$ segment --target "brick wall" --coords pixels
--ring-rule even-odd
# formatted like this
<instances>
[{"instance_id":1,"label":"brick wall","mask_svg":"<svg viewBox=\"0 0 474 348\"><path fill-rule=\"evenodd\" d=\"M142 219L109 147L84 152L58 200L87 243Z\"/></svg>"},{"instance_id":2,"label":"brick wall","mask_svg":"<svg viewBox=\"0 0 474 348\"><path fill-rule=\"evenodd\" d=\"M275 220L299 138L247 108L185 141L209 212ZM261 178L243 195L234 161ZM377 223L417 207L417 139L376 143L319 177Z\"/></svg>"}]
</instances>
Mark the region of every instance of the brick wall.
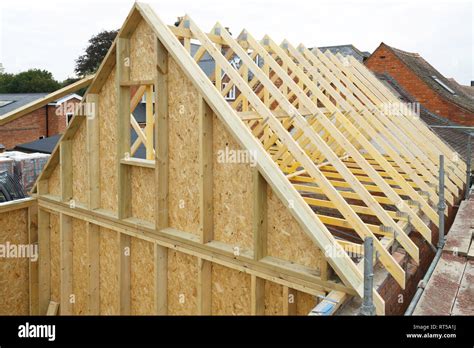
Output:
<instances>
[{"instance_id":1,"label":"brick wall","mask_svg":"<svg viewBox=\"0 0 474 348\"><path fill-rule=\"evenodd\" d=\"M430 111L439 115L447 118L462 125L474 126L474 114L443 98L431 88L411 70L388 48L382 45L365 61L365 65L371 70L377 73L386 73L392 77L409 93L421 104Z\"/></svg>"},{"instance_id":2,"label":"brick wall","mask_svg":"<svg viewBox=\"0 0 474 348\"><path fill-rule=\"evenodd\" d=\"M36 140L41 136L46 136L46 107L42 107L34 111L2 126L0 126L0 144L3 144L7 149L11 149L15 147L15 145Z\"/></svg>"},{"instance_id":3,"label":"brick wall","mask_svg":"<svg viewBox=\"0 0 474 348\"><path fill-rule=\"evenodd\" d=\"M0 126L0 144L2 144L8 149L13 149L16 145L34 141L43 136L52 136L59 133L63 133L67 127L66 114L80 101L76 99L72 99L64 103L60 108L53 105L49 105L41 107L32 112L2 126ZM46 116L48 120L48 125L46 122Z\"/></svg>"}]
</instances>

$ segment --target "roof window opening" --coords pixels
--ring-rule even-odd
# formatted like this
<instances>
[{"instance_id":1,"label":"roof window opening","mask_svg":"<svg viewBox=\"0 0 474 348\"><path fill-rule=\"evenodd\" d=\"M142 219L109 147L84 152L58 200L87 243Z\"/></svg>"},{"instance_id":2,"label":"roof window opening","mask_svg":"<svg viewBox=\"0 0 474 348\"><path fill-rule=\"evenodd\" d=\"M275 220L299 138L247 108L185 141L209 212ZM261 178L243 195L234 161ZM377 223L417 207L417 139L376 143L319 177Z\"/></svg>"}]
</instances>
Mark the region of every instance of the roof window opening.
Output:
<instances>
[{"instance_id":1,"label":"roof window opening","mask_svg":"<svg viewBox=\"0 0 474 348\"><path fill-rule=\"evenodd\" d=\"M454 91L444 83L436 76L432 76L433 80L434 80L442 87L450 93L454 95L455 95L455 91Z\"/></svg>"},{"instance_id":2,"label":"roof window opening","mask_svg":"<svg viewBox=\"0 0 474 348\"><path fill-rule=\"evenodd\" d=\"M7 100L6 101L4 100L0 100L0 107L2 107L10 104L14 101Z\"/></svg>"}]
</instances>

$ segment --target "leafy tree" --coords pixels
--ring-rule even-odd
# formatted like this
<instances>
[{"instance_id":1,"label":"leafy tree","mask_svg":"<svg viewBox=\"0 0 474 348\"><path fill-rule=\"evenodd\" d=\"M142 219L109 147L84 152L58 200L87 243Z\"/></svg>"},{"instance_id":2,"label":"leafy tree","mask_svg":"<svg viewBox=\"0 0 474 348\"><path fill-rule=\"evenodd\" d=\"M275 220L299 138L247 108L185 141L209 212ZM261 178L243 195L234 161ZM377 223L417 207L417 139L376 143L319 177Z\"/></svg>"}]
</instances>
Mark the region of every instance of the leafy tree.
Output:
<instances>
[{"instance_id":1,"label":"leafy tree","mask_svg":"<svg viewBox=\"0 0 474 348\"><path fill-rule=\"evenodd\" d=\"M0 74L0 91L3 93L36 93L51 92L60 88L60 84L54 79L52 74L48 70L30 69L29 70L15 74Z\"/></svg>"},{"instance_id":2,"label":"leafy tree","mask_svg":"<svg viewBox=\"0 0 474 348\"><path fill-rule=\"evenodd\" d=\"M4 73L0 73L0 93L9 93L8 91L8 87L12 80L14 75L12 74Z\"/></svg>"},{"instance_id":3,"label":"leafy tree","mask_svg":"<svg viewBox=\"0 0 474 348\"><path fill-rule=\"evenodd\" d=\"M82 78L74 77L68 77L68 78L64 80L61 84L61 88L65 87L76 82L80 80ZM84 95L86 90L87 90L87 87L84 87L73 93L75 93L82 96Z\"/></svg>"},{"instance_id":4,"label":"leafy tree","mask_svg":"<svg viewBox=\"0 0 474 348\"><path fill-rule=\"evenodd\" d=\"M119 30L106 31L104 30L91 38L89 41L89 45L86 49L84 54L79 57L76 61L75 72L78 76L82 76L83 77L89 74L95 73L95 72L106 55L116 36Z\"/></svg>"}]
</instances>

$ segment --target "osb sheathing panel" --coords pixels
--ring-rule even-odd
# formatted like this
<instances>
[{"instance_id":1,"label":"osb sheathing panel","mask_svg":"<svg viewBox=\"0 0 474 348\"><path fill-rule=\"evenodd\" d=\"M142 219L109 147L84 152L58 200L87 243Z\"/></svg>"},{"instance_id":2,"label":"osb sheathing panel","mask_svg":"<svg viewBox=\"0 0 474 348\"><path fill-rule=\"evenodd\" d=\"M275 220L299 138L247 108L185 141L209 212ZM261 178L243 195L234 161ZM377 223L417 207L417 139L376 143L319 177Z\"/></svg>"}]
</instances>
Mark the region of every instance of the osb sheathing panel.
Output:
<instances>
[{"instance_id":1,"label":"osb sheathing panel","mask_svg":"<svg viewBox=\"0 0 474 348\"><path fill-rule=\"evenodd\" d=\"M196 257L184 254L173 250L169 250L168 255L168 314L173 315L197 315L197 278L198 274L197 259Z\"/></svg>"},{"instance_id":2,"label":"osb sheathing panel","mask_svg":"<svg viewBox=\"0 0 474 348\"><path fill-rule=\"evenodd\" d=\"M225 128L222 122L214 115L213 130L213 139L214 199L214 240L221 241L238 247L253 250L253 240L252 221L253 217L252 192L253 188L252 179L252 169L249 163L229 163L230 161L222 161L222 153L233 153L229 151L238 151L243 150Z\"/></svg>"},{"instance_id":3,"label":"osb sheathing panel","mask_svg":"<svg viewBox=\"0 0 474 348\"><path fill-rule=\"evenodd\" d=\"M131 315L151 315L155 314L154 297L154 244L137 238L136 238L131 237Z\"/></svg>"},{"instance_id":4,"label":"osb sheathing panel","mask_svg":"<svg viewBox=\"0 0 474 348\"><path fill-rule=\"evenodd\" d=\"M287 299L283 299L283 286L269 281L265 281L265 315L283 315L283 301Z\"/></svg>"},{"instance_id":5,"label":"osb sheathing panel","mask_svg":"<svg viewBox=\"0 0 474 348\"><path fill-rule=\"evenodd\" d=\"M83 203L87 203L87 196L86 196L88 187L87 180L87 172L86 139L86 122L83 122L76 133L73 139L72 148L72 165L73 169L72 173L73 183L73 199L79 202Z\"/></svg>"},{"instance_id":6,"label":"osb sheathing panel","mask_svg":"<svg viewBox=\"0 0 474 348\"><path fill-rule=\"evenodd\" d=\"M115 69L113 69L100 92L99 97L99 113L100 135L100 171L101 193L101 208L109 210L116 211L117 207L117 168L116 164L117 130L117 120L116 116L117 110L116 92L115 85Z\"/></svg>"},{"instance_id":7,"label":"osb sheathing panel","mask_svg":"<svg viewBox=\"0 0 474 348\"><path fill-rule=\"evenodd\" d=\"M296 314L305 316L309 314L312 309L316 306L318 302L315 296L305 293L297 291L296 296Z\"/></svg>"},{"instance_id":8,"label":"osb sheathing panel","mask_svg":"<svg viewBox=\"0 0 474 348\"><path fill-rule=\"evenodd\" d=\"M250 296L251 286L251 276L247 274L216 264L212 264L212 305L211 309L213 315L251 315L251 300Z\"/></svg>"},{"instance_id":9,"label":"osb sheathing panel","mask_svg":"<svg viewBox=\"0 0 474 348\"><path fill-rule=\"evenodd\" d=\"M73 255L73 292L74 296L73 313L77 315L83 315L87 313L88 299L88 285L89 281L88 279L87 244L87 239L86 222L76 219L72 219Z\"/></svg>"},{"instance_id":10,"label":"osb sheathing panel","mask_svg":"<svg viewBox=\"0 0 474 348\"><path fill-rule=\"evenodd\" d=\"M50 269L51 281L51 301L60 302L60 245L59 222L59 214L50 213L50 251L51 265Z\"/></svg>"},{"instance_id":11,"label":"osb sheathing panel","mask_svg":"<svg viewBox=\"0 0 474 348\"><path fill-rule=\"evenodd\" d=\"M154 218L155 186L155 174L154 170L155 169L131 166L131 185L132 199L131 197L132 205L132 216L138 218L154 223Z\"/></svg>"},{"instance_id":12,"label":"osb sheathing panel","mask_svg":"<svg viewBox=\"0 0 474 348\"><path fill-rule=\"evenodd\" d=\"M9 257L0 257L0 315L29 315L29 289L28 285L29 275L29 258L18 255L15 256L10 254ZM21 209L9 212L0 215L0 244L6 246L7 241L17 249L21 245L28 245L28 209Z\"/></svg>"},{"instance_id":13,"label":"osb sheathing panel","mask_svg":"<svg viewBox=\"0 0 474 348\"><path fill-rule=\"evenodd\" d=\"M305 233L298 223L290 213L287 207L283 205L281 201L274 193L269 186L267 191L268 213L268 255L309 267L316 270L320 270L321 251L317 248L313 242Z\"/></svg>"},{"instance_id":14,"label":"osb sheathing panel","mask_svg":"<svg viewBox=\"0 0 474 348\"><path fill-rule=\"evenodd\" d=\"M60 180L59 163L52 172L50 177L48 181L48 186L49 194L57 196L60 196L61 194Z\"/></svg>"},{"instance_id":15,"label":"osb sheathing panel","mask_svg":"<svg viewBox=\"0 0 474 348\"><path fill-rule=\"evenodd\" d=\"M135 30L130 39L130 76L131 80L150 80L155 78L156 66L152 57L155 57L155 43L156 37L152 30L144 20L141 20Z\"/></svg>"},{"instance_id":16,"label":"osb sheathing panel","mask_svg":"<svg viewBox=\"0 0 474 348\"><path fill-rule=\"evenodd\" d=\"M119 268L119 240L117 232L101 227L100 230L100 238L99 261L100 277L99 281L100 291L100 315L118 315L120 311L119 296L119 285L118 281Z\"/></svg>"},{"instance_id":17,"label":"osb sheathing panel","mask_svg":"<svg viewBox=\"0 0 474 348\"><path fill-rule=\"evenodd\" d=\"M197 203L199 199L199 190L197 184L199 180L199 140L197 131L199 124L199 116L198 106L199 94L174 61L170 58L169 63L169 149L169 222L171 227L194 234L199 234L199 207Z\"/></svg>"}]
</instances>

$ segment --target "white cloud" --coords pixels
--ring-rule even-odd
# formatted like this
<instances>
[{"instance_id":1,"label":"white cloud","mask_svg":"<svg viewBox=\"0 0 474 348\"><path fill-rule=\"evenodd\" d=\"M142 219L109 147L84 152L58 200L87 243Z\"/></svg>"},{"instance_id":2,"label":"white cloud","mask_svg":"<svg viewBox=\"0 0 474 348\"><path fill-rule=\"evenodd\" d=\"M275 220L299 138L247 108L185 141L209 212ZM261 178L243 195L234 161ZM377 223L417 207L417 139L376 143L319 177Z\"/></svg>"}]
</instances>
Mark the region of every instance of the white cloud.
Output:
<instances>
[{"instance_id":1,"label":"white cloud","mask_svg":"<svg viewBox=\"0 0 474 348\"><path fill-rule=\"evenodd\" d=\"M450 1L387 1L375 0L357 1L259 0L220 1L206 0L176 0L172 1L148 1L165 22L172 24L178 16L188 13L203 29L208 30L217 22L230 27L235 36L245 27L258 39L267 33L278 42L286 38L294 44L303 43L307 46L320 46L352 43L361 50L373 51L381 41L398 48L419 53L446 76L455 78L460 82L466 84L473 79L473 2L468 0ZM15 72L35 67L50 70L58 80L73 74L74 61L83 51L90 37L101 30L119 28L133 4L130 0L85 0L77 1L43 0L17 0L0 3L0 60L8 71Z\"/></svg>"}]
</instances>

